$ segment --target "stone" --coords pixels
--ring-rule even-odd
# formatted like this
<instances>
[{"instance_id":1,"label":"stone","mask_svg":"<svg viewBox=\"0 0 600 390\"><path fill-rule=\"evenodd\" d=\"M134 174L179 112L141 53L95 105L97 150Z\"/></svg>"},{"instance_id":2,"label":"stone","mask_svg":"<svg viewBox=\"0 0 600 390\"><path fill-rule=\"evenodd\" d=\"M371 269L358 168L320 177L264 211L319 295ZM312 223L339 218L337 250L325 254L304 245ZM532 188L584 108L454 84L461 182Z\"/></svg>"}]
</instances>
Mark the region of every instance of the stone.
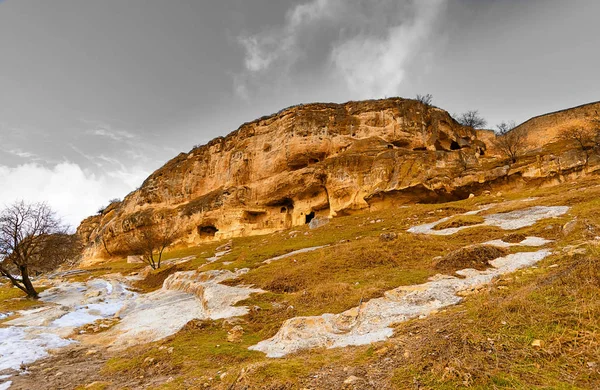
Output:
<instances>
[{"instance_id":1,"label":"stone","mask_svg":"<svg viewBox=\"0 0 600 390\"><path fill-rule=\"evenodd\" d=\"M542 340L536 339L530 344L534 347L538 348L542 348L544 345L544 341Z\"/></svg>"},{"instance_id":2,"label":"stone","mask_svg":"<svg viewBox=\"0 0 600 390\"><path fill-rule=\"evenodd\" d=\"M238 325L236 325L228 331L227 336L227 341L234 343L239 343L242 341L242 337L244 333L244 330L242 326Z\"/></svg>"},{"instance_id":3,"label":"stone","mask_svg":"<svg viewBox=\"0 0 600 390\"><path fill-rule=\"evenodd\" d=\"M398 238L398 234L393 232L389 232L385 233L381 233L379 237L380 241L385 242L390 242L395 240Z\"/></svg>"},{"instance_id":4,"label":"stone","mask_svg":"<svg viewBox=\"0 0 600 390\"><path fill-rule=\"evenodd\" d=\"M127 263L130 264L144 263L143 257L138 255L129 255L131 256L127 256Z\"/></svg>"},{"instance_id":5,"label":"stone","mask_svg":"<svg viewBox=\"0 0 600 390\"><path fill-rule=\"evenodd\" d=\"M469 199L475 198L475 195L471 193L470 195L469 193Z\"/></svg>"},{"instance_id":6,"label":"stone","mask_svg":"<svg viewBox=\"0 0 600 390\"><path fill-rule=\"evenodd\" d=\"M575 229L577 225L577 221L575 218L574 220L567 222L562 228L562 234L565 236L567 236L571 234Z\"/></svg>"},{"instance_id":7,"label":"stone","mask_svg":"<svg viewBox=\"0 0 600 390\"><path fill-rule=\"evenodd\" d=\"M343 383L346 384L354 384L360 381L360 378L357 377L353 375L346 378Z\"/></svg>"},{"instance_id":8,"label":"stone","mask_svg":"<svg viewBox=\"0 0 600 390\"><path fill-rule=\"evenodd\" d=\"M326 225L330 222L329 218L314 218L310 221L309 226L310 230L315 229Z\"/></svg>"}]
</instances>

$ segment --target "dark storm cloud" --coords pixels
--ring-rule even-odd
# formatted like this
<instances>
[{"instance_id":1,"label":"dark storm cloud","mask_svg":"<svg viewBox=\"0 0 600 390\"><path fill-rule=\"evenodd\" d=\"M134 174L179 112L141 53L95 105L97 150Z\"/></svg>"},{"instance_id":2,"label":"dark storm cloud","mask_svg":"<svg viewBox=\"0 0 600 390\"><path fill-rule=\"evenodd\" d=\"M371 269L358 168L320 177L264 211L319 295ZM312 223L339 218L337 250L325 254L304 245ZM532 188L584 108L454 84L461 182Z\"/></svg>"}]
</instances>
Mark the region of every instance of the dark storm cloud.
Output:
<instances>
[{"instance_id":1,"label":"dark storm cloud","mask_svg":"<svg viewBox=\"0 0 600 390\"><path fill-rule=\"evenodd\" d=\"M316 101L336 101L397 95L411 97L418 93L433 93L436 105L454 112L478 108L492 124L505 119L524 120L534 115L600 99L597 69L600 59L598 47L600 2L589 0L487 0L222 0L218 1L92 0L9 0L0 3L0 182L0 203L34 195L49 200L74 223L113 197L121 197L140 184L147 174L178 153L235 129L239 124L293 104Z\"/></svg>"}]
</instances>

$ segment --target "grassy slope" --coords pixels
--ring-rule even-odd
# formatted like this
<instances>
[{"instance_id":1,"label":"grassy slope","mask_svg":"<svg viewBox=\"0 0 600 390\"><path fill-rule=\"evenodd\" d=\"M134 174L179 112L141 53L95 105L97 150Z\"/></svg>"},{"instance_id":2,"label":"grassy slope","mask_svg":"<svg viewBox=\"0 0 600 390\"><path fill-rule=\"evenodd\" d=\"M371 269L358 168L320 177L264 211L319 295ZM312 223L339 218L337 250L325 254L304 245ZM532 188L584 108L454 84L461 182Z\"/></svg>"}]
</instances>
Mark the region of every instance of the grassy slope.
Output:
<instances>
[{"instance_id":1,"label":"grassy slope","mask_svg":"<svg viewBox=\"0 0 600 390\"><path fill-rule=\"evenodd\" d=\"M548 188L530 189L504 194L502 198L491 196L438 205L419 205L337 218L327 226L311 231L305 227L265 236L233 239L233 251L213 264L205 264L220 243L208 243L197 247L174 250L167 254L166 259L197 255L196 260L177 266L177 270L250 267L250 272L232 283L252 284L269 291L239 304L251 307L250 314L239 320L244 332L241 343L227 342L227 331L234 325L226 321L194 322L174 336L159 342L130 349L107 362L103 372L114 388L143 386L151 378L165 377L165 389L209 387L228 388L235 380L237 388L339 388L350 374L369 380L356 384L357 388L412 388L416 386L443 388L469 387L482 388L600 388L599 283L598 250L588 242L600 233L600 179L589 179ZM421 283L436 272L436 258L468 245L510 235L498 228L471 227L449 237L415 236L405 232L408 227L475 209L481 204L503 202L484 213L513 210L534 205L572 205L569 215L518 230L518 234L533 235L556 240L557 253L534 269L522 271L504 278L483 292L467 297L464 303L428 318L400 324L393 339L370 346L302 352L282 359L266 359L262 353L249 351L247 347L275 334L285 320L291 317L343 311L400 285ZM120 260L89 269L89 274L74 276L73 281L114 272L130 273L140 271L141 266ZM0 311L24 308L31 304L24 300L14 300L16 290L3 287L0 291ZM329 244L328 248L283 259L267 265L262 263L266 259L301 248ZM153 272L140 289L150 291L159 287L166 272ZM579 222L572 233L564 237L560 228L576 216ZM384 232L396 232L399 238L391 242L380 242L379 235ZM583 254L561 249L581 244L588 251ZM533 339L544 340L541 348L531 346ZM531 203L518 200L530 197L539 197Z\"/></svg>"},{"instance_id":2,"label":"grassy slope","mask_svg":"<svg viewBox=\"0 0 600 390\"><path fill-rule=\"evenodd\" d=\"M236 378L238 387L262 388L339 387L351 372L368 378L380 388L393 387L407 388L417 386L447 388L466 386L478 388L600 388L599 364L599 284L597 250L591 247L585 254L570 255L561 251L565 246L584 244L600 232L600 190L596 178L563 185L505 194L503 198L483 197L441 205L421 205L334 219L330 225L313 231L301 227L293 239L288 232L259 237L234 239L232 253L205 268L252 268L237 283L253 284L270 291L241 303L252 307L251 313L240 321L245 331L241 344L226 341L227 330L234 325L221 321L198 322L168 339L151 346L140 347L108 362L105 372L112 377L116 374L131 378L165 375L175 377L162 388L190 388L205 386L227 388ZM431 317L398 325L395 338L372 346L304 352L281 359L266 359L261 353L248 351L247 347L276 333L283 321L291 317L343 311L398 285L421 283L435 273L434 258L472 243L503 237L508 233L495 228L472 227L449 237L412 236L405 232L407 227L474 209L479 204L503 201L489 212L517 209L535 205L571 205L570 215L553 220L546 220L516 232L557 240L557 253L542 262L538 268L522 271L501 280L484 292L468 297L463 304ZM330 248L294 256L263 266L262 260L297 249L331 243ZM561 227L576 216L580 222L571 234L563 236ZM385 231L399 233L398 240L388 243L379 242L378 235ZM197 254L201 258L213 255L206 246L187 250L184 254ZM543 340L542 348L531 346L533 339ZM517 201L529 197L540 197L534 203ZM160 346L173 347L173 352L169 353Z\"/></svg>"}]
</instances>

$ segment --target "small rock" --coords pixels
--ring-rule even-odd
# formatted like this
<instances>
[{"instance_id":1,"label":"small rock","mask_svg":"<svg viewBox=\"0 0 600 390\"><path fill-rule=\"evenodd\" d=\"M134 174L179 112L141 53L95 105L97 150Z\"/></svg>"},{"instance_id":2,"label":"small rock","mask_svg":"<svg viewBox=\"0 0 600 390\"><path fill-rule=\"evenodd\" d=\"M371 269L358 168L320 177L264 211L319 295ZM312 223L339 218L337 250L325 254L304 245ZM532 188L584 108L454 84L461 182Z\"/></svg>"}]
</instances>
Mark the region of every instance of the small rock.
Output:
<instances>
[{"instance_id":1,"label":"small rock","mask_svg":"<svg viewBox=\"0 0 600 390\"><path fill-rule=\"evenodd\" d=\"M227 376L227 373L224 373L220 374L219 378L222 380Z\"/></svg>"},{"instance_id":2,"label":"small rock","mask_svg":"<svg viewBox=\"0 0 600 390\"><path fill-rule=\"evenodd\" d=\"M60 371L56 373L55 376L58 377L63 375L63 372L60 372Z\"/></svg>"},{"instance_id":3,"label":"small rock","mask_svg":"<svg viewBox=\"0 0 600 390\"><path fill-rule=\"evenodd\" d=\"M502 192L497 192L496 196L499 197L501 197L503 195Z\"/></svg>"},{"instance_id":4,"label":"small rock","mask_svg":"<svg viewBox=\"0 0 600 390\"><path fill-rule=\"evenodd\" d=\"M345 379L343 383L346 384L353 384L361 380L357 377L353 375Z\"/></svg>"},{"instance_id":5,"label":"small rock","mask_svg":"<svg viewBox=\"0 0 600 390\"><path fill-rule=\"evenodd\" d=\"M239 343L242 341L242 337L244 333L244 330L242 326L238 325L236 325L228 331L227 336L227 341L234 343Z\"/></svg>"},{"instance_id":6,"label":"small rock","mask_svg":"<svg viewBox=\"0 0 600 390\"><path fill-rule=\"evenodd\" d=\"M155 359L151 357L147 357L144 359L144 363L152 364L155 360Z\"/></svg>"},{"instance_id":7,"label":"small rock","mask_svg":"<svg viewBox=\"0 0 600 390\"><path fill-rule=\"evenodd\" d=\"M595 368L597 365L597 363L595 362L587 362L586 365L590 368Z\"/></svg>"},{"instance_id":8,"label":"small rock","mask_svg":"<svg viewBox=\"0 0 600 390\"><path fill-rule=\"evenodd\" d=\"M233 245L233 241L231 240L228 242L220 246L215 249L216 252L224 252L229 251L232 249Z\"/></svg>"},{"instance_id":9,"label":"small rock","mask_svg":"<svg viewBox=\"0 0 600 390\"><path fill-rule=\"evenodd\" d=\"M562 232L564 236L567 236L571 234L575 229L577 225L577 221L575 218L574 220L567 222L562 228Z\"/></svg>"},{"instance_id":10,"label":"small rock","mask_svg":"<svg viewBox=\"0 0 600 390\"><path fill-rule=\"evenodd\" d=\"M470 195L469 193L469 199L471 199L475 197L475 195L471 193Z\"/></svg>"},{"instance_id":11,"label":"small rock","mask_svg":"<svg viewBox=\"0 0 600 390\"><path fill-rule=\"evenodd\" d=\"M396 240L398 237L397 233L392 232L389 232L385 233L381 233L379 237L380 241L384 242L388 242Z\"/></svg>"},{"instance_id":12,"label":"small rock","mask_svg":"<svg viewBox=\"0 0 600 390\"><path fill-rule=\"evenodd\" d=\"M542 340L537 339L532 342L531 346L539 348L542 348L544 344L544 341Z\"/></svg>"},{"instance_id":13,"label":"small rock","mask_svg":"<svg viewBox=\"0 0 600 390\"><path fill-rule=\"evenodd\" d=\"M315 229L326 225L330 222L329 218L314 218L310 221L309 225L309 229Z\"/></svg>"},{"instance_id":14,"label":"small rock","mask_svg":"<svg viewBox=\"0 0 600 390\"><path fill-rule=\"evenodd\" d=\"M85 354L87 356L89 356L94 355L98 353L98 351L94 349L92 349L88 350Z\"/></svg>"},{"instance_id":15,"label":"small rock","mask_svg":"<svg viewBox=\"0 0 600 390\"><path fill-rule=\"evenodd\" d=\"M549 268L556 268L560 266L557 264L553 264L548 267Z\"/></svg>"}]
</instances>

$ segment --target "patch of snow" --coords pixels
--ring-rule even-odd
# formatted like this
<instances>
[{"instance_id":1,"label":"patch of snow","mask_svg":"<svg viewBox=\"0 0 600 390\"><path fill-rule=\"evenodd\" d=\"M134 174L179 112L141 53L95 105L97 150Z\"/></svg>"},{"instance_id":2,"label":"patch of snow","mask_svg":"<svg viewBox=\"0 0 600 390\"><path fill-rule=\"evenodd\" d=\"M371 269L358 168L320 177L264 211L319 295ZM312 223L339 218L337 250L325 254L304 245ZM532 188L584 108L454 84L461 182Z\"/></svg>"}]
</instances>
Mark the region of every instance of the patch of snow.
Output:
<instances>
[{"instance_id":1,"label":"patch of snow","mask_svg":"<svg viewBox=\"0 0 600 390\"><path fill-rule=\"evenodd\" d=\"M134 298L136 294L128 291L123 283L113 280L96 279L83 283L61 283L40 293L40 300L54 304L35 309L19 311L20 316L4 324L10 327L0 329L0 371L7 369L18 369L22 361L27 364L44 357L48 356L48 350L66 346L76 342L68 338L77 327L92 323L99 319L113 317L126 301Z\"/></svg>"},{"instance_id":2,"label":"patch of snow","mask_svg":"<svg viewBox=\"0 0 600 390\"><path fill-rule=\"evenodd\" d=\"M14 314L11 312L7 312L5 313L0 313L0 320L2 320L9 317Z\"/></svg>"},{"instance_id":3,"label":"patch of snow","mask_svg":"<svg viewBox=\"0 0 600 390\"><path fill-rule=\"evenodd\" d=\"M324 245L322 246L317 246L313 247L305 248L298 250L282 255L265 260L263 263L268 264L275 261L279 260L299 254L306 253L327 247L330 245Z\"/></svg>"},{"instance_id":4,"label":"patch of snow","mask_svg":"<svg viewBox=\"0 0 600 390\"><path fill-rule=\"evenodd\" d=\"M231 252L230 248L229 250L219 251L221 252L216 252L214 256L206 259L210 263L217 261L220 258L230 253Z\"/></svg>"},{"instance_id":5,"label":"patch of snow","mask_svg":"<svg viewBox=\"0 0 600 390\"><path fill-rule=\"evenodd\" d=\"M500 239L494 240L489 241L482 244L483 245L490 245L498 247L506 248L514 246L522 246L541 247L553 242L553 240L549 240L539 237L531 236L526 238L518 243L508 243Z\"/></svg>"},{"instance_id":6,"label":"patch of snow","mask_svg":"<svg viewBox=\"0 0 600 390\"><path fill-rule=\"evenodd\" d=\"M403 286L386 292L382 298L373 299L347 311L339 314L324 314L320 316L294 318L286 320L276 335L253 346L249 349L263 352L269 357L281 357L300 350L319 347L332 348L354 345L362 345L386 339L393 334L392 325L414 318L426 316L442 308L459 303L462 299L460 294L475 290L491 282L495 277L523 268L532 266L552 253L546 249L536 252L526 252L513 254L491 261L492 268L482 271L467 269L456 272L465 278L441 275L428 283L411 286Z\"/></svg>"},{"instance_id":7,"label":"patch of snow","mask_svg":"<svg viewBox=\"0 0 600 390\"><path fill-rule=\"evenodd\" d=\"M419 234L442 235L442 236L454 234L464 229L480 226L495 226L505 230L514 230L533 225L538 221L543 219L557 217L565 214L570 208L566 206L536 206L530 208L503 213L492 214L483 216L485 222L475 225L463 226L459 227L435 230L434 227L443 222L448 221L451 217L447 217L431 223L415 226L408 229L408 232ZM461 214L464 215L474 215L484 210L482 209Z\"/></svg>"},{"instance_id":8,"label":"patch of snow","mask_svg":"<svg viewBox=\"0 0 600 390\"><path fill-rule=\"evenodd\" d=\"M129 302L118 314L122 321L109 332L117 335L116 346L125 346L154 341L164 338L177 332L188 322L193 319L219 319L246 315L249 308L242 306L234 306L237 302L249 298L252 293L262 293L262 290L243 286L228 286L220 283L226 280L234 279L249 271L247 268L234 272L223 270L216 270L204 272L191 271L177 272L167 278L164 283L162 289L139 297Z\"/></svg>"},{"instance_id":9,"label":"patch of snow","mask_svg":"<svg viewBox=\"0 0 600 390\"><path fill-rule=\"evenodd\" d=\"M12 381L6 381L8 382L0 383L0 390L5 390L9 389L12 384Z\"/></svg>"},{"instance_id":10,"label":"patch of snow","mask_svg":"<svg viewBox=\"0 0 600 390\"><path fill-rule=\"evenodd\" d=\"M0 328L0 371L8 369L19 370L21 363L28 364L49 355L47 350L64 347L73 343L73 341L64 339L57 335L52 333L46 332L46 328L35 327L33 328L11 327L7 328Z\"/></svg>"}]
</instances>

